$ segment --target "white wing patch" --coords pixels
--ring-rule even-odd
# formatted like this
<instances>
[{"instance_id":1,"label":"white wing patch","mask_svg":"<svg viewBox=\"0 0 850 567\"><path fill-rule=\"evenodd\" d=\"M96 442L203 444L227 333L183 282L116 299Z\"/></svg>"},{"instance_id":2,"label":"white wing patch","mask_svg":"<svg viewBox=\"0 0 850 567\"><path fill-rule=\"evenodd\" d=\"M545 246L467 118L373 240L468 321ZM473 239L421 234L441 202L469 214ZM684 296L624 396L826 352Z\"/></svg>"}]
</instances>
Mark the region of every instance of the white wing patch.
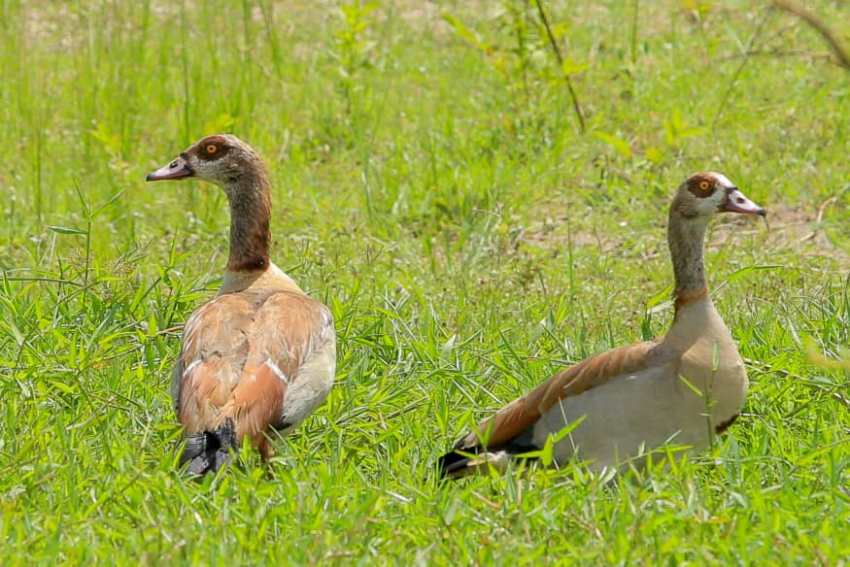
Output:
<instances>
[{"instance_id":1,"label":"white wing patch","mask_svg":"<svg viewBox=\"0 0 850 567\"><path fill-rule=\"evenodd\" d=\"M270 357L264 362L274 373L277 377L287 385L290 383L290 379Z\"/></svg>"},{"instance_id":2,"label":"white wing patch","mask_svg":"<svg viewBox=\"0 0 850 567\"><path fill-rule=\"evenodd\" d=\"M189 366L183 371L182 376L183 377L190 375L193 370L202 363L202 359L195 359L195 360L191 362Z\"/></svg>"},{"instance_id":3,"label":"white wing patch","mask_svg":"<svg viewBox=\"0 0 850 567\"><path fill-rule=\"evenodd\" d=\"M334 380L336 360L336 345L335 336L332 327L323 331L324 340L322 345L312 351L298 370L298 375L287 391L281 419L292 428L302 421L319 405L324 401L332 387Z\"/></svg>"}]
</instances>

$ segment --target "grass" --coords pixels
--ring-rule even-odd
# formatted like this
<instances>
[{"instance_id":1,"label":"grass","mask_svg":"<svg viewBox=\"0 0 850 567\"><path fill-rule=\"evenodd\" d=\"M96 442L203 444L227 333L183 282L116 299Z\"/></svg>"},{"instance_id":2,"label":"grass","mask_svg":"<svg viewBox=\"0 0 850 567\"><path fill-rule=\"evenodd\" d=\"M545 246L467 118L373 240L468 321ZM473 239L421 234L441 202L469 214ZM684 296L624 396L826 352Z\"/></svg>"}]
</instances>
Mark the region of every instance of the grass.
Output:
<instances>
[{"instance_id":1,"label":"grass","mask_svg":"<svg viewBox=\"0 0 850 567\"><path fill-rule=\"evenodd\" d=\"M811 354L837 361L850 343L850 180L847 173L850 74L830 61L820 37L798 21L757 1L544 2L565 63L559 69L532 2L355 4L220 0L201 3L0 0L0 186L3 196L0 248L0 551L3 565L58 562L435 564L628 563L846 564L850 551L850 373ZM670 267L664 239L666 208L673 190L686 175L699 169L720 169L771 212L771 228L724 218L712 230L708 258L715 299L747 362L752 387L743 417L708 453L662 468L610 478L595 478L579 466L439 484L434 460L472 423L572 361L603 349L662 333L669 320ZM273 260L333 310L339 335L338 382L327 403L278 449L271 478L252 460L200 485L175 471L178 432L167 391L183 320L217 289L226 256L227 210L220 190L194 183L147 186L142 177L201 135L224 130L236 133L260 149L274 173ZM808 4L849 41L848 8L822 0ZM588 124L580 131L563 77L569 77Z\"/></svg>"}]
</instances>

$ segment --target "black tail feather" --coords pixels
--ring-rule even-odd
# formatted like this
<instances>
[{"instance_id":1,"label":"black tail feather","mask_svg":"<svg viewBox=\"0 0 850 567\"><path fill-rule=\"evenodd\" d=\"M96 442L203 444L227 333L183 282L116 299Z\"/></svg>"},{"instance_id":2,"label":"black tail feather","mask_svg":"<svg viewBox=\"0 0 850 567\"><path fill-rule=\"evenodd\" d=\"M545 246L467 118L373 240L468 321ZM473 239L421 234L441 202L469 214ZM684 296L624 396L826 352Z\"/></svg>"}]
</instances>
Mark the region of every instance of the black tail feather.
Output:
<instances>
[{"instance_id":1,"label":"black tail feather","mask_svg":"<svg viewBox=\"0 0 850 567\"><path fill-rule=\"evenodd\" d=\"M438 461L439 473L441 478L458 478L470 473L484 465L488 460L494 464L498 464L492 459L501 460L500 456L511 460L514 456L538 450L540 449L523 438L518 438L508 443L495 447L484 449L478 446L453 450L440 457Z\"/></svg>"},{"instance_id":2,"label":"black tail feather","mask_svg":"<svg viewBox=\"0 0 850 567\"><path fill-rule=\"evenodd\" d=\"M227 419L224 424L213 430L192 434L185 439L185 447L180 459L180 466L188 464L188 470L192 475L201 476L209 472L215 472L225 465L230 461L230 451L237 447L234 424L232 420Z\"/></svg>"},{"instance_id":3,"label":"black tail feather","mask_svg":"<svg viewBox=\"0 0 850 567\"><path fill-rule=\"evenodd\" d=\"M453 450L445 454L439 458L438 463L440 477L445 478L451 477L455 473L465 468L471 458L462 454L456 450ZM464 451L467 455L478 452L475 449Z\"/></svg>"}]
</instances>

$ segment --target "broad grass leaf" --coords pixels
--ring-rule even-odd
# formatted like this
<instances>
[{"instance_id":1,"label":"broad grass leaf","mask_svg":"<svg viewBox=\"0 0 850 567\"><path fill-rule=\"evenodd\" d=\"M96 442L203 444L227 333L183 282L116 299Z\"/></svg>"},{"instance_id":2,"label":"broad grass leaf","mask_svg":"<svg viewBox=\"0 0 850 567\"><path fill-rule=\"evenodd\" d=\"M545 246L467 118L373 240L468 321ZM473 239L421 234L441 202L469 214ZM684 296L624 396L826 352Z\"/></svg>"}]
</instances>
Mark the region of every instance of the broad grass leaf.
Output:
<instances>
[{"instance_id":1,"label":"broad grass leaf","mask_svg":"<svg viewBox=\"0 0 850 567\"><path fill-rule=\"evenodd\" d=\"M87 231L73 227L69 227L54 225L49 225L47 228L51 231L59 234L68 235L88 235Z\"/></svg>"}]
</instances>

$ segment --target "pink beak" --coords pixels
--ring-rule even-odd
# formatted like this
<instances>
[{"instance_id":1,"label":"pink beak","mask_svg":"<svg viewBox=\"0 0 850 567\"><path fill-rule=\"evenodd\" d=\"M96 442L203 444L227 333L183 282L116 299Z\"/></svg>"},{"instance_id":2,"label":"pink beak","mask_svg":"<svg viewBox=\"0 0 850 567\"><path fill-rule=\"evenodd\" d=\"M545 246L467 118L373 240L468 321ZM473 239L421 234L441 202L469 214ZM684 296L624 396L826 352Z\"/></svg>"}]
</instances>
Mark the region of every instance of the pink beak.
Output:
<instances>
[{"instance_id":1,"label":"pink beak","mask_svg":"<svg viewBox=\"0 0 850 567\"><path fill-rule=\"evenodd\" d=\"M733 187L727 189L726 197L720 207L720 212L729 212L743 214L756 215L766 217L767 213L765 209L759 206L746 197L739 189Z\"/></svg>"},{"instance_id":2,"label":"pink beak","mask_svg":"<svg viewBox=\"0 0 850 567\"><path fill-rule=\"evenodd\" d=\"M158 169L146 175L146 181L154 181L179 179L194 176L194 171L185 158L181 155L169 164Z\"/></svg>"}]
</instances>

